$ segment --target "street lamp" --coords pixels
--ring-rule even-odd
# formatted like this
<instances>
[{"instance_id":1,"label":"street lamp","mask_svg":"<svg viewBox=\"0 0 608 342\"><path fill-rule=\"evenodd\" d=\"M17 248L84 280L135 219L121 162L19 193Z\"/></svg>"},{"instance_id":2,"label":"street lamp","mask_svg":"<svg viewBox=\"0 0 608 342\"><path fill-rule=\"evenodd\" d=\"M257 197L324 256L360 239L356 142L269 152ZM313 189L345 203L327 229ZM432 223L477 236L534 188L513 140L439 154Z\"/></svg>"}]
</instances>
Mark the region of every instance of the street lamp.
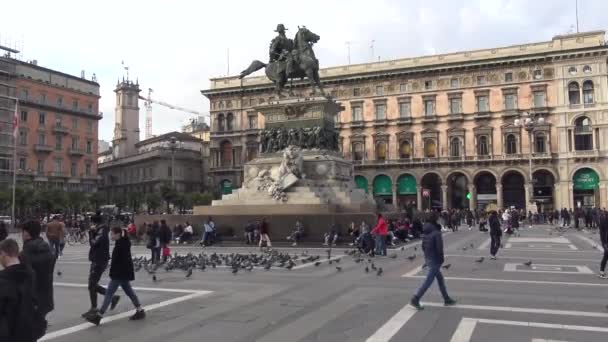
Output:
<instances>
[{"instance_id":1,"label":"street lamp","mask_svg":"<svg viewBox=\"0 0 608 342\"><path fill-rule=\"evenodd\" d=\"M541 114L536 113L522 112L522 119L519 118L514 120L514 125L517 127L522 127L528 132L529 142L529 173L530 187L528 191L530 205L533 201L533 188L534 184L532 172L532 162L533 152L532 152L534 143L533 136L533 132L536 127L543 125L545 122L544 116L543 118Z\"/></svg>"},{"instance_id":2,"label":"street lamp","mask_svg":"<svg viewBox=\"0 0 608 342\"><path fill-rule=\"evenodd\" d=\"M177 146L177 141L176 137L171 137L170 140L169 147L171 151L171 182L172 188L175 188L175 169L174 165L175 159L175 153Z\"/></svg>"}]
</instances>

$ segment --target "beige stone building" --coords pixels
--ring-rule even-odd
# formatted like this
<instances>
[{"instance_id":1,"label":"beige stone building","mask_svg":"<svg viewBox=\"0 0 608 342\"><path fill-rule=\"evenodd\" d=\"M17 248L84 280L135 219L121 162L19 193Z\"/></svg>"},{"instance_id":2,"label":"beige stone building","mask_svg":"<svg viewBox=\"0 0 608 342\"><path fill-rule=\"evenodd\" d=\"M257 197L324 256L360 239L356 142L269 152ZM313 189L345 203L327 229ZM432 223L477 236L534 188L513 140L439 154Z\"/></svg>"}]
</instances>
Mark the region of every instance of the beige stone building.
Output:
<instances>
[{"instance_id":1,"label":"beige stone building","mask_svg":"<svg viewBox=\"0 0 608 342\"><path fill-rule=\"evenodd\" d=\"M326 68L319 72L327 92L345 108L336 118L336 127L340 130L342 154L355 162L355 182L386 204L397 206L414 205L420 208L481 208L493 202L499 207L515 206L523 209L534 202L539 210L580 206L607 206L608 161L608 99L607 54L604 30L552 37L550 41L512 46ZM257 156L259 132L264 119L254 108L274 98L272 85L265 76L240 79L233 77L211 79L210 89L201 92L210 99L211 122L210 169L213 183L226 194L241 184L243 164ZM515 123L524 120L527 113L537 121L530 131ZM305 83L296 83L294 91L304 97L309 90Z\"/></svg>"}]
</instances>

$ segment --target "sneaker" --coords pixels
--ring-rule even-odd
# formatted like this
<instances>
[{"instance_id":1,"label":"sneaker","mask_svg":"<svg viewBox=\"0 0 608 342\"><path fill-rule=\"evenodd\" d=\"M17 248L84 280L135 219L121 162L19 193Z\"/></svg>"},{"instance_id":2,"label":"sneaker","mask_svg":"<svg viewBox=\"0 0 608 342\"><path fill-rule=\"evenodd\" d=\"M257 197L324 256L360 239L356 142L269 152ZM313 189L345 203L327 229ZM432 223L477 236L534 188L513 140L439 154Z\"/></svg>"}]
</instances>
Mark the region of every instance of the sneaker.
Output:
<instances>
[{"instance_id":1,"label":"sneaker","mask_svg":"<svg viewBox=\"0 0 608 342\"><path fill-rule=\"evenodd\" d=\"M409 304L417 310L419 310L419 311L424 309L425 308L421 306L418 298L414 297L412 297Z\"/></svg>"},{"instance_id":2,"label":"sneaker","mask_svg":"<svg viewBox=\"0 0 608 342\"><path fill-rule=\"evenodd\" d=\"M452 306L456 305L457 301L451 298L448 298L448 299L444 301L444 306Z\"/></svg>"},{"instance_id":3,"label":"sneaker","mask_svg":"<svg viewBox=\"0 0 608 342\"><path fill-rule=\"evenodd\" d=\"M84 318L87 321L98 326L99 325L102 318L102 315L96 310L90 313L85 315Z\"/></svg>"},{"instance_id":4,"label":"sneaker","mask_svg":"<svg viewBox=\"0 0 608 342\"><path fill-rule=\"evenodd\" d=\"M129 317L129 320L140 320L145 318L146 316L145 311L142 309L138 310L136 310L135 314Z\"/></svg>"},{"instance_id":5,"label":"sneaker","mask_svg":"<svg viewBox=\"0 0 608 342\"><path fill-rule=\"evenodd\" d=\"M113 296L111 301L110 310L114 310L118 303L120 299L120 296L116 295L114 296Z\"/></svg>"},{"instance_id":6,"label":"sneaker","mask_svg":"<svg viewBox=\"0 0 608 342\"><path fill-rule=\"evenodd\" d=\"M497 260L497 257L493 255L489 257L491 258L489 259L496 260Z\"/></svg>"},{"instance_id":7,"label":"sneaker","mask_svg":"<svg viewBox=\"0 0 608 342\"><path fill-rule=\"evenodd\" d=\"M608 277L607 277L605 272L600 272L598 276L600 278L604 279L608 278Z\"/></svg>"},{"instance_id":8,"label":"sneaker","mask_svg":"<svg viewBox=\"0 0 608 342\"><path fill-rule=\"evenodd\" d=\"M86 318L88 316L93 314L93 313L97 311L97 309L95 308L90 308L89 310L81 315L82 318Z\"/></svg>"}]
</instances>

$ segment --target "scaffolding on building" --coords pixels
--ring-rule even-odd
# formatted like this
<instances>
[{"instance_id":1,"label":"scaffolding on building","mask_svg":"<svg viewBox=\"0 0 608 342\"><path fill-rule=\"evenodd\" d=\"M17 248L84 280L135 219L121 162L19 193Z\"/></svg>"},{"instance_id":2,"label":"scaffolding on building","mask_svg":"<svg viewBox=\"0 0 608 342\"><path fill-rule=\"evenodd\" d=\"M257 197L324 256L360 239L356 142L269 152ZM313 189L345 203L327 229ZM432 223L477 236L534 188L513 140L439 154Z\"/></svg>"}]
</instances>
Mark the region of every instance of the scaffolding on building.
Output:
<instances>
[{"instance_id":1,"label":"scaffolding on building","mask_svg":"<svg viewBox=\"0 0 608 342\"><path fill-rule=\"evenodd\" d=\"M17 60L14 59L11 54L18 54L17 50L0 45L0 189L6 189L11 185L13 177L13 157L15 146L15 139L13 135L13 124L16 98L17 98L15 81Z\"/></svg>"}]
</instances>

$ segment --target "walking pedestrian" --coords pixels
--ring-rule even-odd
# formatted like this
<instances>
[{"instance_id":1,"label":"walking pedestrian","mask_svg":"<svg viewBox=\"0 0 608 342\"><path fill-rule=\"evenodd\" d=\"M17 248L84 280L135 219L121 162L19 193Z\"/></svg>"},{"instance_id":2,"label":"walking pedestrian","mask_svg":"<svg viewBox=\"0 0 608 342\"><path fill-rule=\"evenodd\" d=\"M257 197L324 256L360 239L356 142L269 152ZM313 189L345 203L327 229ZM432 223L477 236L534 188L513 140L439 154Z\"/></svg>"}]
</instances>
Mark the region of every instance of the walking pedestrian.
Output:
<instances>
[{"instance_id":1,"label":"walking pedestrian","mask_svg":"<svg viewBox=\"0 0 608 342\"><path fill-rule=\"evenodd\" d=\"M491 242L490 249L491 259L496 260L496 255L501 245L501 241L502 231L499 219L496 211L492 211L489 218L490 234Z\"/></svg>"},{"instance_id":2,"label":"walking pedestrian","mask_svg":"<svg viewBox=\"0 0 608 342\"><path fill-rule=\"evenodd\" d=\"M172 234L171 230L164 219L160 221L161 223L159 233L159 239L160 247L162 251L162 262L165 263L170 253L171 252L167 253L169 246L170 243L172 239Z\"/></svg>"},{"instance_id":3,"label":"walking pedestrian","mask_svg":"<svg viewBox=\"0 0 608 342\"><path fill-rule=\"evenodd\" d=\"M98 302L97 294L106 295L106 289L102 286L98 284L108 265L110 258L109 250L110 246L109 237L109 227L103 223L103 217L98 213L91 218L91 225L89 231L89 242L90 246L89 255L89 261L91 262L88 281L88 289L91 308L81 316L84 317L97 310ZM120 299L120 297L116 295L112 297L111 308L115 307Z\"/></svg>"},{"instance_id":4,"label":"walking pedestrian","mask_svg":"<svg viewBox=\"0 0 608 342\"><path fill-rule=\"evenodd\" d=\"M119 286L122 288L125 293L130 299L136 310L134 314L128 319L133 320L139 320L145 318L145 312L140 303L136 294L131 286L130 282L134 280L134 270L131 252L131 243L126 232L118 226L111 229L111 239L116 242L112 254L110 269L110 280L102 306L99 311L95 311L84 316L86 320L98 326L103 316L112 303L112 300Z\"/></svg>"},{"instance_id":5,"label":"walking pedestrian","mask_svg":"<svg viewBox=\"0 0 608 342\"><path fill-rule=\"evenodd\" d=\"M600 216L599 230L600 238L604 253L600 265L600 269L599 278L607 278L605 271L606 265L608 261L608 211L603 210Z\"/></svg>"},{"instance_id":6,"label":"walking pedestrian","mask_svg":"<svg viewBox=\"0 0 608 342\"><path fill-rule=\"evenodd\" d=\"M8 237L8 229L6 225L3 221L0 221L0 242L4 240Z\"/></svg>"},{"instance_id":7,"label":"walking pedestrian","mask_svg":"<svg viewBox=\"0 0 608 342\"><path fill-rule=\"evenodd\" d=\"M31 220L23 223L21 227L22 233L23 248L19 256L21 262L32 269L34 273L34 289L35 299L38 307L35 313L34 321L35 325L32 329L36 338L42 337L46 332L47 326L46 315L50 312L54 310L53 287L53 276L56 259L48 243L43 240L40 236L41 230L41 226L39 222L35 220Z\"/></svg>"},{"instance_id":8,"label":"walking pedestrian","mask_svg":"<svg viewBox=\"0 0 608 342\"><path fill-rule=\"evenodd\" d=\"M37 336L34 326L41 326L34 321L40 315L36 315L36 306L35 295L33 286L34 278L33 271L19 261L19 247L16 241L12 239L5 239L0 244L0 265L4 268L0 272L0 341L15 342L33 342L42 336Z\"/></svg>"},{"instance_id":9,"label":"walking pedestrian","mask_svg":"<svg viewBox=\"0 0 608 342\"><path fill-rule=\"evenodd\" d=\"M215 229L215 225L214 222L210 216L207 221L203 225L203 236L201 241L201 245L204 246L208 246L212 244L213 237Z\"/></svg>"},{"instance_id":10,"label":"walking pedestrian","mask_svg":"<svg viewBox=\"0 0 608 342\"><path fill-rule=\"evenodd\" d=\"M267 247L269 249L272 247L271 242L269 235L269 226L267 222L265 217L261 220L260 227L260 235L259 246L261 250L263 247Z\"/></svg>"},{"instance_id":11,"label":"walking pedestrian","mask_svg":"<svg viewBox=\"0 0 608 342\"><path fill-rule=\"evenodd\" d=\"M372 229L371 233L375 240L375 254L383 256L387 256L387 250L386 241L388 233L388 228L386 223L384 219L380 213L378 213L377 216L378 221L376 226Z\"/></svg>"},{"instance_id":12,"label":"walking pedestrian","mask_svg":"<svg viewBox=\"0 0 608 342\"><path fill-rule=\"evenodd\" d=\"M65 224L59 220L59 215L54 215L51 222L47 224L47 229L46 236L55 256L55 258L59 258L61 254L62 249L61 248L61 241L64 240L65 234Z\"/></svg>"},{"instance_id":13,"label":"walking pedestrian","mask_svg":"<svg viewBox=\"0 0 608 342\"><path fill-rule=\"evenodd\" d=\"M147 248L151 249L151 261L154 265L160 261L160 227L157 221L154 221L151 227L147 232L148 238Z\"/></svg>"},{"instance_id":14,"label":"walking pedestrian","mask_svg":"<svg viewBox=\"0 0 608 342\"><path fill-rule=\"evenodd\" d=\"M448 295L444 278L441 272L440 268L444 261L444 255L441 228L437 221L438 219L437 214L433 212L424 225L423 230L422 246L428 271L427 276L410 301L410 305L419 310L424 309L420 304L420 300L436 278L437 283L444 300L444 304L447 306L455 305L457 302Z\"/></svg>"}]
</instances>

